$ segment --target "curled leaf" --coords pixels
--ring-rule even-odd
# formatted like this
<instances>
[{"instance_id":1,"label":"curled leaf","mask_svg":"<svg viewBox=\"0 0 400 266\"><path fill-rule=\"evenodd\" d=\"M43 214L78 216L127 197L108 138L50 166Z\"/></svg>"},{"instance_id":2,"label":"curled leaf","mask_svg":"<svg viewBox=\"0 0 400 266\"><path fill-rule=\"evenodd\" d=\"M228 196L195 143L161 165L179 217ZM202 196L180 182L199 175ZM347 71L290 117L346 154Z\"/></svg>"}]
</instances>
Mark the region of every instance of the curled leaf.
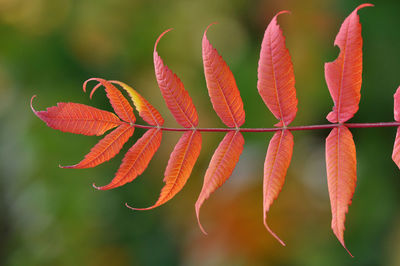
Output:
<instances>
[{"instance_id":1,"label":"curled leaf","mask_svg":"<svg viewBox=\"0 0 400 266\"><path fill-rule=\"evenodd\" d=\"M107 95L114 110L119 117L123 120L132 124L136 122L136 117L134 116L132 107L122 94L116 87L106 80L99 78L92 78L85 81L83 85L83 90L86 92L87 83L90 81L96 81L100 83L95 86L90 94L90 99L98 87L99 89L99 84L103 85L105 89Z\"/></svg>"},{"instance_id":2,"label":"curled leaf","mask_svg":"<svg viewBox=\"0 0 400 266\"><path fill-rule=\"evenodd\" d=\"M355 9L344 21L336 37L334 44L338 46L341 50L339 56L335 61L325 64L325 78L332 98L334 102L333 110L327 115L327 120L333 123L343 123L352 118L359 108L360 94L362 79L362 45L361 26L357 12L361 8L374 5L370 4L362 4Z\"/></svg>"},{"instance_id":3,"label":"curled leaf","mask_svg":"<svg viewBox=\"0 0 400 266\"><path fill-rule=\"evenodd\" d=\"M345 245L343 235L345 228L344 224L345 220L345 216L348 211L348 207L351 203L356 185L356 151L354 141L351 133L347 127L343 126L339 126L338 128L333 128L326 140L326 157L327 173L328 187L331 206L332 218L331 226L334 233L342 245L346 250L352 256Z\"/></svg>"},{"instance_id":4,"label":"curled leaf","mask_svg":"<svg viewBox=\"0 0 400 266\"><path fill-rule=\"evenodd\" d=\"M218 188L224 184L226 180L230 177L236 165L243 150L244 140L242 134L238 131L231 131L226 134L224 138L220 143L213 155L208 168L205 175L204 180L203 186L197 201L196 202L195 207L198 223L203 233L207 234L203 228L200 222L200 209L205 200Z\"/></svg>"},{"instance_id":5,"label":"curled leaf","mask_svg":"<svg viewBox=\"0 0 400 266\"><path fill-rule=\"evenodd\" d=\"M97 143L85 157L82 161L75 165L69 166L59 166L65 168L72 168L76 169L83 168L89 168L94 167L100 164L113 158L117 154L118 154L123 146L133 134L135 128L127 123L122 124Z\"/></svg>"},{"instance_id":6,"label":"curled leaf","mask_svg":"<svg viewBox=\"0 0 400 266\"><path fill-rule=\"evenodd\" d=\"M164 99L169 109L174 117L178 123L184 127L189 128L195 128L198 124L198 117L197 112L191 98L188 93L185 89L183 84L177 75L172 72L163 62L157 51L157 46L160 40L170 29L162 33L158 38L155 44L153 56L154 58L154 65L156 78L160 89Z\"/></svg>"},{"instance_id":7,"label":"curled leaf","mask_svg":"<svg viewBox=\"0 0 400 266\"><path fill-rule=\"evenodd\" d=\"M123 123L113 113L82 104L74 103L59 103L55 106L47 108L46 111L37 111L32 107L33 100L36 96L31 97L31 108L35 115L45 122L51 128L65 132L87 135L102 135L107 131Z\"/></svg>"},{"instance_id":8,"label":"curled leaf","mask_svg":"<svg viewBox=\"0 0 400 266\"><path fill-rule=\"evenodd\" d=\"M298 101L296 97L295 82L291 57L288 50L285 45L285 38L282 33L282 31L277 23L277 16L283 13L288 13L288 11L281 11L272 19L265 32L261 47L259 63L258 64L258 81L257 85L259 93L269 109L280 122L274 126L286 126L293 121L296 115Z\"/></svg>"},{"instance_id":9,"label":"curled leaf","mask_svg":"<svg viewBox=\"0 0 400 266\"><path fill-rule=\"evenodd\" d=\"M273 202L278 196L283 186L288 168L292 157L293 149L293 134L288 130L284 130L282 131L277 131L274 135L269 144L265 161L264 168L263 199L264 219L264 224L268 231L285 247L285 244L270 228L267 223L267 214Z\"/></svg>"},{"instance_id":10,"label":"curled leaf","mask_svg":"<svg viewBox=\"0 0 400 266\"><path fill-rule=\"evenodd\" d=\"M112 83L116 84L120 86L126 91L127 91L131 98L138 112L140 117L149 124L152 125L157 126L161 126L164 124L164 120L159 112L143 97L135 90L131 87L124 83L119 81L109 81Z\"/></svg>"},{"instance_id":11,"label":"curled leaf","mask_svg":"<svg viewBox=\"0 0 400 266\"><path fill-rule=\"evenodd\" d=\"M162 130L154 128L147 131L128 151L123 159L122 163L115 176L111 182L107 185L99 187L92 185L97 189L102 190L106 190L122 186L127 183L132 181L146 169L150 161L155 153L158 149L160 145L162 136Z\"/></svg>"},{"instance_id":12,"label":"curled leaf","mask_svg":"<svg viewBox=\"0 0 400 266\"><path fill-rule=\"evenodd\" d=\"M245 121L245 113L243 107L243 103L233 75L227 64L208 40L206 34L210 25L209 25L204 33L202 43L202 51L204 70L207 85L210 98L215 111L225 125L237 128L241 126Z\"/></svg>"},{"instance_id":13,"label":"curled leaf","mask_svg":"<svg viewBox=\"0 0 400 266\"><path fill-rule=\"evenodd\" d=\"M200 131L186 131L176 145L172 153L168 162L168 165L165 171L164 178L165 185L162 189L158 200L153 206L146 208L129 208L136 210L147 210L155 208L165 203L174 197L183 187L186 183L190 175L200 153L202 140Z\"/></svg>"}]
</instances>

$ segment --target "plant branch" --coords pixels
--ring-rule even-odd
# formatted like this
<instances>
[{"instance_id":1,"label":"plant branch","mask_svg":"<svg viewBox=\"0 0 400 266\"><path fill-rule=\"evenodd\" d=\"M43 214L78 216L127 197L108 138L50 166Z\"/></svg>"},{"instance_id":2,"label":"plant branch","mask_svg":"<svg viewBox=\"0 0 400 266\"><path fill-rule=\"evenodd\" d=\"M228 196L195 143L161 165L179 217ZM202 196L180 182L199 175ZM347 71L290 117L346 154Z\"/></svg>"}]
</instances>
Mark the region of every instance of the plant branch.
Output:
<instances>
[{"instance_id":1,"label":"plant branch","mask_svg":"<svg viewBox=\"0 0 400 266\"><path fill-rule=\"evenodd\" d=\"M181 131L196 130L202 132L227 132L231 131L250 132L273 132L282 130L287 129L291 131L313 130L324 129L329 129L337 127L342 125L338 123L336 124L310 125L304 126L279 127L271 128L180 128L162 127L158 127L163 131ZM387 127L396 127L400 126L400 122L378 122L376 123L344 123L344 125L349 128L364 128ZM146 125L134 124L130 124L135 127L138 128L148 129L157 128L157 126Z\"/></svg>"}]
</instances>

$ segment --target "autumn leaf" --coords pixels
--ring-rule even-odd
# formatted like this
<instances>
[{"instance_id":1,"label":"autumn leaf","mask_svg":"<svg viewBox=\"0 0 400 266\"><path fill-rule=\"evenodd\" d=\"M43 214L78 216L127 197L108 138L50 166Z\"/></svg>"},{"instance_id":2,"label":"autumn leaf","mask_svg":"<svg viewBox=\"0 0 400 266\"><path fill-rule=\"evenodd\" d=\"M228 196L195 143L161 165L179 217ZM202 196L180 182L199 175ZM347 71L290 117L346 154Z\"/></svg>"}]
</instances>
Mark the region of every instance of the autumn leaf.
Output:
<instances>
[{"instance_id":1,"label":"autumn leaf","mask_svg":"<svg viewBox=\"0 0 400 266\"><path fill-rule=\"evenodd\" d=\"M159 112L143 97L135 90L131 87L124 83L119 81L108 81L115 84L116 84L120 86L126 91L127 91L131 98L141 118L150 125L157 126L161 126L164 124L164 120Z\"/></svg>"},{"instance_id":2,"label":"autumn leaf","mask_svg":"<svg viewBox=\"0 0 400 266\"><path fill-rule=\"evenodd\" d=\"M326 140L326 154L327 176L330 201L331 204L332 220L331 226L334 233L342 245L348 252L352 256L351 254L345 246L343 234L345 229L344 224L345 220L345 216L348 211L348 207L351 203L356 185L356 150L352 135L346 126L340 126L337 128L333 128Z\"/></svg>"},{"instance_id":3,"label":"autumn leaf","mask_svg":"<svg viewBox=\"0 0 400 266\"><path fill-rule=\"evenodd\" d=\"M288 130L283 130L275 133L269 144L264 166L264 177L263 192L264 224L268 231L285 247L285 244L270 228L267 223L267 214L273 202L278 196L284 184L285 178L292 156L294 143L292 133Z\"/></svg>"},{"instance_id":4,"label":"autumn leaf","mask_svg":"<svg viewBox=\"0 0 400 266\"><path fill-rule=\"evenodd\" d=\"M170 29L163 32L158 38L155 44L153 56L154 58L154 64L155 72L158 84L161 91L164 99L169 109L176 120L179 124L186 128L195 128L198 124L198 117L197 112L191 98L188 93L185 89L183 84L176 74L173 73L163 62L157 51L157 46L160 40Z\"/></svg>"},{"instance_id":5,"label":"autumn leaf","mask_svg":"<svg viewBox=\"0 0 400 266\"><path fill-rule=\"evenodd\" d=\"M100 164L113 158L117 154L119 153L123 146L134 133L134 127L128 124L122 124L110 133L92 148L90 152L85 157L82 161L75 165L69 166L59 166L62 168L72 168L76 169L83 168L89 168L94 167Z\"/></svg>"},{"instance_id":6,"label":"autumn leaf","mask_svg":"<svg viewBox=\"0 0 400 266\"><path fill-rule=\"evenodd\" d=\"M87 135L95 135L99 136L111 129L118 126L122 123L117 116L112 113L89 106L76 103L59 103L55 106L47 108L46 111L37 111L32 107L33 100L36 96L31 97L31 108L35 115L45 122L51 128L65 132Z\"/></svg>"},{"instance_id":7,"label":"autumn leaf","mask_svg":"<svg viewBox=\"0 0 400 266\"><path fill-rule=\"evenodd\" d=\"M127 183L132 181L146 169L150 161L155 153L158 149L160 145L162 136L162 130L154 128L147 131L128 151L123 159L122 163L115 176L111 182L107 185L99 187L92 185L97 189L102 190L106 190L122 186Z\"/></svg>"},{"instance_id":8,"label":"autumn leaf","mask_svg":"<svg viewBox=\"0 0 400 266\"><path fill-rule=\"evenodd\" d=\"M371 4L362 4L355 9L344 21L335 40L335 44L341 49L339 56L334 62L326 63L325 66L325 78L332 98L334 102L333 110L327 116L327 120L333 123L343 123L352 118L359 108L360 94L362 79L362 46L361 25L359 22L359 17L357 13L359 9L369 6L374 6Z\"/></svg>"},{"instance_id":9,"label":"autumn leaf","mask_svg":"<svg viewBox=\"0 0 400 266\"><path fill-rule=\"evenodd\" d=\"M398 127L397 130L394 146L392 154L392 158L393 160L400 169L400 127ZM400 85L394 95L394 117L395 121L400 122Z\"/></svg>"},{"instance_id":10,"label":"autumn leaf","mask_svg":"<svg viewBox=\"0 0 400 266\"><path fill-rule=\"evenodd\" d=\"M200 209L204 201L218 188L223 185L226 180L230 177L236 165L243 150L244 140L242 134L238 131L231 131L226 134L224 138L220 143L215 152L211 160L205 175L202 189L195 206L196 213L199 226L203 233L207 234L201 225L199 216L200 214Z\"/></svg>"},{"instance_id":11,"label":"autumn leaf","mask_svg":"<svg viewBox=\"0 0 400 266\"><path fill-rule=\"evenodd\" d=\"M209 25L204 33L202 43L202 51L204 70L207 85L210 98L214 109L224 124L230 127L238 128L245 122L245 113L243 107L243 103L233 75L226 63L218 53L216 49L211 45L207 38L206 33L211 25Z\"/></svg>"},{"instance_id":12,"label":"autumn leaf","mask_svg":"<svg viewBox=\"0 0 400 266\"><path fill-rule=\"evenodd\" d=\"M279 127L286 126L293 121L296 115L298 101L296 97L295 82L291 57L285 45L285 38L282 33L282 31L277 23L277 17L281 14L289 12L287 11L281 11L272 19L265 32L261 47L259 63L258 64L258 81L257 85L259 93L269 109L280 122L275 125Z\"/></svg>"},{"instance_id":13,"label":"autumn leaf","mask_svg":"<svg viewBox=\"0 0 400 266\"><path fill-rule=\"evenodd\" d=\"M100 82L92 90L90 94L91 99L94 93L101 85L105 87L106 94L109 99L112 106L117 115L123 120L129 123L135 123L136 117L134 116L132 107L122 94L116 87L106 80L99 78L92 78L85 81L83 85L83 89L86 93L87 82L94 81Z\"/></svg>"},{"instance_id":14,"label":"autumn leaf","mask_svg":"<svg viewBox=\"0 0 400 266\"><path fill-rule=\"evenodd\" d=\"M202 140L200 132L196 131L186 131L176 145L172 153L168 162L168 165L165 171L164 178L165 185L162 189L158 200L153 206L146 208L130 208L134 210L147 210L155 208L165 203L174 197L183 187L186 183L190 175L200 153Z\"/></svg>"}]
</instances>

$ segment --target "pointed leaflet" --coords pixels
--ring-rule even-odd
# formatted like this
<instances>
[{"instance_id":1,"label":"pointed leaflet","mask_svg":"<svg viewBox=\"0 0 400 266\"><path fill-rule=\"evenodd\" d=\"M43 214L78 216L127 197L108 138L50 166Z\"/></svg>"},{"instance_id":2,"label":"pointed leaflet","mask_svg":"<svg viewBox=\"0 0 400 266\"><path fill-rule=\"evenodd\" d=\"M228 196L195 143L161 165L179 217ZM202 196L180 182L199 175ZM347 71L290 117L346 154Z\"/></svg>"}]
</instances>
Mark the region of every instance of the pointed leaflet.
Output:
<instances>
[{"instance_id":1,"label":"pointed leaflet","mask_svg":"<svg viewBox=\"0 0 400 266\"><path fill-rule=\"evenodd\" d=\"M350 253L345 246L343 234L345 229L344 224L345 220L345 216L348 211L348 207L351 203L356 184L356 153L355 146L351 132L344 126L340 126L337 128L333 128L326 140L326 153L327 175L329 194L331 204L332 220L331 226L334 233L345 249Z\"/></svg>"},{"instance_id":2,"label":"pointed leaflet","mask_svg":"<svg viewBox=\"0 0 400 266\"><path fill-rule=\"evenodd\" d=\"M33 112L51 128L65 132L68 132L76 134L91 135L102 135L107 131L123 123L112 113L89 106L76 103L59 103L55 106L47 108L46 111L36 111L32 105L33 100L36 96L31 97L31 108Z\"/></svg>"},{"instance_id":3,"label":"pointed leaflet","mask_svg":"<svg viewBox=\"0 0 400 266\"><path fill-rule=\"evenodd\" d=\"M122 163L115 176L113 180L107 185L99 187L93 186L100 190L106 190L122 186L127 183L132 181L146 169L150 161L155 153L158 149L160 145L162 136L162 130L154 128L147 131L128 151L123 159Z\"/></svg>"},{"instance_id":4,"label":"pointed leaflet","mask_svg":"<svg viewBox=\"0 0 400 266\"><path fill-rule=\"evenodd\" d=\"M130 208L136 210L148 210L159 206L165 203L171 199L182 189L189 177L196 161L200 153L202 140L200 132L196 131L186 131L176 145L172 153L168 162L168 165L165 171L164 178L165 185L162 189L158 200L153 206L146 208Z\"/></svg>"},{"instance_id":5,"label":"pointed leaflet","mask_svg":"<svg viewBox=\"0 0 400 266\"><path fill-rule=\"evenodd\" d=\"M198 199L195 205L195 207L198 223L203 233L206 234L206 233L201 224L199 217L200 213L200 209L204 201L218 188L230 177L236 165L243 150L244 140L242 134L238 131L231 131L226 134L224 138L220 143L211 159L210 163L205 175L202 189Z\"/></svg>"},{"instance_id":6,"label":"pointed leaflet","mask_svg":"<svg viewBox=\"0 0 400 266\"><path fill-rule=\"evenodd\" d=\"M283 186L287 170L291 161L293 149L293 135L288 129L283 131L279 131L275 133L269 144L264 166L263 202L264 214L264 224L267 229L281 244L285 246L284 242L270 229L267 223L267 213L272 203L277 197Z\"/></svg>"},{"instance_id":7,"label":"pointed leaflet","mask_svg":"<svg viewBox=\"0 0 400 266\"><path fill-rule=\"evenodd\" d=\"M339 56L334 62L326 63L325 66L325 78L332 98L334 102L333 110L327 115L327 120L333 123L343 123L353 117L358 110L358 106L360 99L360 92L362 80L362 45L361 26L359 22L358 10L364 7L373 6L372 4L362 4L355 9L344 21L335 40L335 44L341 49Z\"/></svg>"},{"instance_id":8,"label":"pointed leaflet","mask_svg":"<svg viewBox=\"0 0 400 266\"><path fill-rule=\"evenodd\" d=\"M394 146L392 156L393 161L394 161L399 168L400 168L400 127L398 127L397 130ZM395 121L400 122L400 87L399 87L394 95L394 115Z\"/></svg>"},{"instance_id":9,"label":"pointed leaflet","mask_svg":"<svg viewBox=\"0 0 400 266\"><path fill-rule=\"evenodd\" d=\"M112 83L116 84L120 86L126 91L127 91L131 98L138 112L140 117L149 124L151 125L158 126L162 126L164 122L164 120L159 112L144 98L135 90L126 84L122 82L118 81L109 81Z\"/></svg>"},{"instance_id":10,"label":"pointed leaflet","mask_svg":"<svg viewBox=\"0 0 400 266\"><path fill-rule=\"evenodd\" d=\"M133 109L129 103L118 89L113 85L109 82L103 79L99 78L92 78L85 81L83 85L83 89L86 93L86 87L88 82L93 80L99 82L93 89L90 95L90 99L96 90L98 88L102 85L105 87L105 90L112 106L117 115L123 120L130 123L135 123L136 119L133 113Z\"/></svg>"},{"instance_id":11,"label":"pointed leaflet","mask_svg":"<svg viewBox=\"0 0 400 266\"><path fill-rule=\"evenodd\" d=\"M226 63L218 53L216 49L211 45L207 38L206 34L210 25L209 25L204 33L202 43L202 51L204 70L207 85L210 98L214 109L224 124L230 127L239 127L245 122L245 115L243 107L243 103L233 75Z\"/></svg>"},{"instance_id":12,"label":"pointed leaflet","mask_svg":"<svg viewBox=\"0 0 400 266\"><path fill-rule=\"evenodd\" d=\"M277 16L288 11L280 12L272 19L265 32L261 47L259 63L258 64L258 81L257 85L259 93L263 100L275 117L281 121L275 125L279 127L288 125L295 118L297 110L297 105L298 101L296 97L294 73L290 55L285 45L285 38L282 33L282 31L277 23Z\"/></svg>"},{"instance_id":13,"label":"pointed leaflet","mask_svg":"<svg viewBox=\"0 0 400 266\"><path fill-rule=\"evenodd\" d=\"M165 65L164 65L163 61L157 52L157 47L158 43L164 34L165 35L170 29L163 32L158 38L155 44L153 56L154 58L154 63L155 73L158 84L163 96L166 103L169 109L179 124L186 128L195 128L198 124L198 117L197 112L194 106L191 98L188 93L185 89L183 84L179 78Z\"/></svg>"},{"instance_id":14,"label":"pointed leaflet","mask_svg":"<svg viewBox=\"0 0 400 266\"><path fill-rule=\"evenodd\" d=\"M72 168L76 169L81 168L89 168L94 167L100 164L113 158L120 151L123 146L133 134L134 130L134 127L128 124L124 123L101 140L97 143L85 157L82 161L75 165L69 166L59 166L65 168Z\"/></svg>"}]
</instances>

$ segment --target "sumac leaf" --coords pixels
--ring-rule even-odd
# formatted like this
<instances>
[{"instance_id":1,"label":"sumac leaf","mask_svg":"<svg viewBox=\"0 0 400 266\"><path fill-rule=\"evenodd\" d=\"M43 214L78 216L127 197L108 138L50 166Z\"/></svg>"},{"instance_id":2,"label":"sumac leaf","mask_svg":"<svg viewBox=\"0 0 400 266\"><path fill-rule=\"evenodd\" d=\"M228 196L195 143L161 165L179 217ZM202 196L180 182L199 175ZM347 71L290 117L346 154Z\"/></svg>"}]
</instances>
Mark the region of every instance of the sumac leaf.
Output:
<instances>
[{"instance_id":1,"label":"sumac leaf","mask_svg":"<svg viewBox=\"0 0 400 266\"><path fill-rule=\"evenodd\" d=\"M357 12L361 8L374 5L370 4L362 4L355 9L344 21L336 37L334 44L340 48L340 54L336 60L325 64L325 78L332 98L334 102L333 110L327 115L327 120L333 123L343 123L352 118L359 108L360 94L362 79L362 45L361 26Z\"/></svg>"},{"instance_id":2,"label":"sumac leaf","mask_svg":"<svg viewBox=\"0 0 400 266\"><path fill-rule=\"evenodd\" d=\"M179 124L186 128L195 128L198 124L198 117L197 112L191 98L188 93L185 89L183 84L177 75L172 72L163 62L157 51L157 47L158 43L163 36L172 29L169 29L162 33L158 38L155 44L153 56L154 58L154 65L156 78L160 89L167 106L176 120Z\"/></svg>"},{"instance_id":3,"label":"sumac leaf","mask_svg":"<svg viewBox=\"0 0 400 266\"><path fill-rule=\"evenodd\" d=\"M288 130L281 131L277 131L272 138L269 144L265 161L264 168L263 197L264 220L264 224L267 229L281 244L285 246L285 244L270 228L267 223L267 214L273 202L278 196L283 186L288 168L292 157L293 149L293 134Z\"/></svg>"},{"instance_id":4,"label":"sumac leaf","mask_svg":"<svg viewBox=\"0 0 400 266\"><path fill-rule=\"evenodd\" d=\"M159 112L143 97L135 90L131 87L124 83L119 81L109 81L122 87L128 93L132 100L138 112L140 117L149 124L152 125L157 126L161 126L164 124L164 120Z\"/></svg>"},{"instance_id":5,"label":"sumac leaf","mask_svg":"<svg viewBox=\"0 0 400 266\"><path fill-rule=\"evenodd\" d=\"M94 81L100 82L92 90L90 94L91 99L96 90L100 85L104 86L107 95L114 110L119 117L123 120L130 123L135 123L136 119L133 113L133 108L119 90L112 84L106 80L99 78L92 78L85 81L83 85L83 89L86 93L87 82Z\"/></svg>"},{"instance_id":6,"label":"sumac leaf","mask_svg":"<svg viewBox=\"0 0 400 266\"><path fill-rule=\"evenodd\" d=\"M98 187L94 185L95 188L101 190L106 190L122 186L127 183L132 181L146 169L150 161L155 153L158 149L160 145L162 136L162 130L154 128L147 131L128 151L123 159L122 163L115 176L113 180L109 184L104 186Z\"/></svg>"},{"instance_id":7,"label":"sumac leaf","mask_svg":"<svg viewBox=\"0 0 400 266\"><path fill-rule=\"evenodd\" d=\"M33 112L51 128L65 132L87 135L102 135L107 131L121 124L122 123L117 116L110 112L102 110L86 105L75 103L59 103L55 106L47 108L46 111L37 111L33 108L32 103L35 96L33 96L31 100L31 108Z\"/></svg>"},{"instance_id":8,"label":"sumac leaf","mask_svg":"<svg viewBox=\"0 0 400 266\"><path fill-rule=\"evenodd\" d=\"M347 127L343 126L339 126L338 128L333 128L326 140L326 154L327 176L329 194L331 206L332 218L331 226L334 233L342 245L348 252L352 256L345 246L343 234L345 229L344 223L345 221L345 216L348 211L348 206L351 204L356 185L356 151L354 141L351 133Z\"/></svg>"},{"instance_id":9,"label":"sumac leaf","mask_svg":"<svg viewBox=\"0 0 400 266\"><path fill-rule=\"evenodd\" d=\"M186 131L176 145L170 157L164 176L165 185L162 189L158 200L153 206L146 208L130 208L136 210L147 210L155 208L165 203L174 197L183 187L186 183L190 175L200 153L202 140L201 133L197 131Z\"/></svg>"},{"instance_id":10,"label":"sumac leaf","mask_svg":"<svg viewBox=\"0 0 400 266\"><path fill-rule=\"evenodd\" d=\"M75 165L69 166L59 166L65 168L72 168L76 169L83 168L89 168L94 167L100 164L113 158L117 154L118 154L123 146L134 133L134 127L128 124L124 123L110 133L97 143L85 157L82 161Z\"/></svg>"},{"instance_id":11,"label":"sumac leaf","mask_svg":"<svg viewBox=\"0 0 400 266\"><path fill-rule=\"evenodd\" d=\"M272 19L265 32L261 47L259 63L258 64L258 81L257 85L259 93L269 109L280 122L274 126L286 126L292 122L296 115L298 101L296 97L295 82L291 57L288 50L285 45L285 38L282 33L282 31L277 23L277 16L288 11L280 12Z\"/></svg>"},{"instance_id":12,"label":"sumac leaf","mask_svg":"<svg viewBox=\"0 0 400 266\"><path fill-rule=\"evenodd\" d=\"M392 154L392 158L393 160L399 168L400 170L400 127L398 127L397 130L395 141ZM400 88L399 86L395 94L394 95L394 117L395 121L400 122Z\"/></svg>"},{"instance_id":13,"label":"sumac leaf","mask_svg":"<svg viewBox=\"0 0 400 266\"><path fill-rule=\"evenodd\" d=\"M196 213L199 226L203 233L206 234L206 233L201 224L199 216L200 214L200 209L204 201L218 188L224 184L226 180L230 177L236 165L243 150L244 140L242 134L238 131L231 131L226 134L224 138L220 143L211 159L210 163L205 175L204 180L203 186L195 206Z\"/></svg>"},{"instance_id":14,"label":"sumac leaf","mask_svg":"<svg viewBox=\"0 0 400 266\"><path fill-rule=\"evenodd\" d=\"M204 33L202 43L202 51L204 70L207 85L210 98L215 111L225 125L237 128L243 124L245 120L245 113L243 107L243 103L233 75L227 64L208 40L206 34L210 25L209 25Z\"/></svg>"}]
</instances>

